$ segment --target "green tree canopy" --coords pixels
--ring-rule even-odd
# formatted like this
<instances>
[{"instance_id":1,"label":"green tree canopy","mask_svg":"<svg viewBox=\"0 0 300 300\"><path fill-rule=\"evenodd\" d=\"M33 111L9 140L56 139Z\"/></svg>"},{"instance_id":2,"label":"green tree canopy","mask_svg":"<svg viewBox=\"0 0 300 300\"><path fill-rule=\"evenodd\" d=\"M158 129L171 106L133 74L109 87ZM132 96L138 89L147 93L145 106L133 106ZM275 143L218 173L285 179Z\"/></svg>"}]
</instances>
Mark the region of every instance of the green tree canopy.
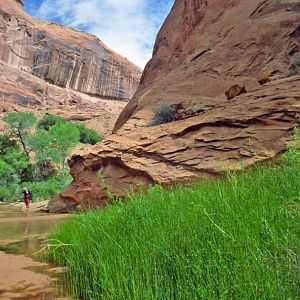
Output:
<instances>
[{"instance_id":1,"label":"green tree canopy","mask_svg":"<svg viewBox=\"0 0 300 300\"><path fill-rule=\"evenodd\" d=\"M26 155L28 160L29 160L29 155L30 151L27 145L26 139L28 135L28 129L29 129L35 124L37 120L35 115L33 113L29 112L10 112L6 114L5 113L4 120L10 127L10 131L11 135L19 140Z\"/></svg>"},{"instance_id":2,"label":"green tree canopy","mask_svg":"<svg viewBox=\"0 0 300 300\"><path fill-rule=\"evenodd\" d=\"M43 163L49 161L51 158L52 144L52 140L50 135L45 131L38 131L33 135L28 137L28 143L32 150L35 154L35 161L39 163Z\"/></svg>"},{"instance_id":3,"label":"green tree canopy","mask_svg":"<svg viewBox=\"0 0 300 300\"><path fill-rule=\"evenodd\" d=\"M52 158L54 162L61 162L64 167L65 160L69 154L70 149L74 147L79 142L80 134L78 129L75 124L69 122L64 123L58 123L55 125L50 127L49 134L51 138L52 146L56 151L52 152L53 157Z\"/></svg>"},{"instance_id":4,"label":"green tree canopy","mask_svg":"<svg viewBox=\"0 0 300 300\"><path fill-rule=\"evenodd\" d=\"M11 198L13 194L15 194L19 184L23 181L31 179L31 166L24 152L21 151L19 146L16 141L12 139L6 135L0 135L0 200L6 200L7 198Z\"/></svg>"},{"instance_id":5,"label":"green tree canopy","mask_svg":"<svg viewBox=\"0 0 300 300\"><path fill-rule=\"evenodd\" d=\"M12 150L13 149L17 149L19 148L17 142L15 140L9 139L11 138L7 135L0 135L0 155L5 155L7 152Z\"/></svg>"}]
</instances>

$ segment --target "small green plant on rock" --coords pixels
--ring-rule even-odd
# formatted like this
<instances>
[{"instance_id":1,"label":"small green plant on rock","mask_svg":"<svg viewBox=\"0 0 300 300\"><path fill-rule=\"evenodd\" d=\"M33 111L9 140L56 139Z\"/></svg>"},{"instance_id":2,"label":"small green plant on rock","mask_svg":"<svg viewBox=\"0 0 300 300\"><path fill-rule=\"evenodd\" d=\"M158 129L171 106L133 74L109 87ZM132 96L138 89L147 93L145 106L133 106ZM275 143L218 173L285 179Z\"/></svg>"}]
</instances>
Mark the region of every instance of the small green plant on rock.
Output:
<instances>
[{"instance_id":1,"label":"small green plant on rock","mask_svg":"<svg viewBox=\"0 0 300 300\"><path fill-rule=\"evenodd\" d=\"M293 76L299 74L300 64L300 52L298 52L293 59L292 63L288 71L288 76Z\"/></svg>"},{"instance_id":2,"label":"small green plant on rock","mask_svg":"<svg viewBox=\"0 0 300 300\"><path fill-rule=\"evenodd\" d=\"M76 126L79 131L80 135L80 142L84 144L87 144L94 145L103 140L104 138L104 137L100 135L95 131L93 129L89 128L84 125L80 124L77 124Z\"/></svg>"},{"instance_id":3,"label":"small green plant on rock","mask_svg":"<svg viewBox=\"0 0 300 300\"><path fill-rule=\"evenodd\" d=\"M295 56L293 61L293 65L294 65L299 68L300 68L300 52L298 52Z\"/></svg>"},{"instance_id":4,"label":"small green plant on rock","mask_svg":"<svg viewBox=\"0 0 300 300\"><path fill-rule=\"evenodd\" d=\"M299 72L298 68L293 65L289 68L288 73L289 78L291 76L293 76L299 74Z\"/></svg>"},{"instance_id":5,"label":"small green plant on rock","mask_svg":"<svg viewBox=\"0 0 300 300\"><path fill-rule=\"evenodd\" d=\"M175 116L177 111L176 107L174 105L164 104L166 103L161 103L160 106L154 109L153 108L154 116L150 123L149 122L149 126L153 126L163 124L172 122L175 120Z\"/></svg>"},{"instance_id":6,"label":"small green plant on rock","mask_svg":"<svg viewBox=\"0 0 300 300\"><path fill-rule=\"evenodd\" d=\"M117 195L115 194L111 191L109 186L104 177L104 175L101 171L101 169L97 174L97 175L99 179L100 184L106 191L107 197L111 200L109 201L113 201L117 199Z\"/></svg>"}]
</instances>

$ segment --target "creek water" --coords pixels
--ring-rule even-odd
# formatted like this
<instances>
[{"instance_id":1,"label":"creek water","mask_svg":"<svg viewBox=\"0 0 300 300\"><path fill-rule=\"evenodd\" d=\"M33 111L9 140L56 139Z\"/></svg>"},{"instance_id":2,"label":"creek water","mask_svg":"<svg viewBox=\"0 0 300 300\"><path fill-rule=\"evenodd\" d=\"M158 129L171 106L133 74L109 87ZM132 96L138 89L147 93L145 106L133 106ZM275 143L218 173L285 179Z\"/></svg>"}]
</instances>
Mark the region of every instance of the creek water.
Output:
<instances>
[{"instance_id":1,"label":"creek water","mask_svg":"<svg viewBox=\"0 0 300 300\"><path fill-rule=\"evenodd\" d=\"M54 229L68 217L65 215L55 215L41 214L30 212L25 212L19 207L8 206L0 205L0 300L20 299L37 300L73 299L68 295L67 288L65 270L44 262L40 252L47 243L47 236L50 231Z\"/></svg>"}]
</instances>

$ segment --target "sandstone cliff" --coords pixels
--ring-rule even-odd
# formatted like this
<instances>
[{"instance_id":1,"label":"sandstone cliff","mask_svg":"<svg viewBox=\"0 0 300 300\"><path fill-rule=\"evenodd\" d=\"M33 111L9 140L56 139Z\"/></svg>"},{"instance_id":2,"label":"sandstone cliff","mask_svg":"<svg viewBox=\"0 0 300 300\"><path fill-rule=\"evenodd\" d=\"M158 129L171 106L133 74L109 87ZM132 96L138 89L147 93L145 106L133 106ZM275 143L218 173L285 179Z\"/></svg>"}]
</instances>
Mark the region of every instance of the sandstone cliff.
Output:
<instances>
[{"instance_id":1,"label":"sandstone cliff","mask_svg":"<svg viewBox=\"0 0 300 300\"><path fill-rule=\"evenodd\" d=\"M72 158L71 164L74 181L71 185L49 204L49 211L68 211L79 205L97 205L108 200L108 191L121 195L129 188L137 188L140 184L188 182L221 175L225 169L237 170L245 166L272 158L284 151L287 142L291 137L294 124L298 120L300 109L300 75L287 76L294 57L300 50L300 1L264 0L177 0L158 35L151 60L143 73L141 83L136 94L123 111L115 126L115 133L104 142L90 149L89 153L80 153ZM153 117L153 109L163 102L175 105L177 111L174 122L152 127L146 126ZM242 86L241 91L247 92L230 100L225 95L225 91L237 84Z\"/></svg>"},{"instance_id":2,"label":"sandstone cliff","mask_svg":"<svg viewBox=\"0 0 300 300\"><path fill-rule=\"evenodd\" d=\"M118 129L131 118L131 122L145 125L151 117L152 108L156 107L161 102L171 103L184 102L186 108L195 111L199 109L205 109L221 103L226 99L224 92L234 84L245 85L250 90L256 88L261 77L280 78L286 76L293 56L299 51L300 21L300 2L291 0L224 0L198 0L194 1L182 0L177 0L158 35L153 52L153 57L146 67L137 94L120 116L114 130Z\"/></svg>"},{"instance_id":3,"label":"sandstone cliff","mask_svg":"<svg viewBox=\"0 0 300 300\"><path fill-rule=\"evenodd\" d=\"M74 107L78 104L86 106L97 115L107 114L109 119L115 119L115 115L110 117L109 109L114 110L114 104L107 110L100 99L128 100L134 95L140 79L141 70L125 58L115 53L94 36L77 30L49 22L42 21L29 16L23 11L22 1L12 0L0 1L0 65L1 79L0 96L2 109L6 110L16 106L36 108L42 108L46 106L51 109L56 105L61 106L66 105L65 109L73 105L73 115L86 110L82 107Z\"/></svg>"}]
</instances>

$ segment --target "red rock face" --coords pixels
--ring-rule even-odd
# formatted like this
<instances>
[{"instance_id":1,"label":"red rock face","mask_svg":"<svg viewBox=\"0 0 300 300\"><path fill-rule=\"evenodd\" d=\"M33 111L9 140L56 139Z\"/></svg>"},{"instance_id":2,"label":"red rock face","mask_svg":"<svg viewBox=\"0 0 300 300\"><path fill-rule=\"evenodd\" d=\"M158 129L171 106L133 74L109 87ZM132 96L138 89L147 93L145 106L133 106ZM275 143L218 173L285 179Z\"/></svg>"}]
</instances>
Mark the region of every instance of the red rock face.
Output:
<instances>
[{"instance_id":1,"label":"red rock face","mask_svg":"<svg viewBox=\"0 0 300 300\"><path fill-rule=\"evenodd\" d=\"M247 90L255 89L259 86L258 79L263 74L273 80L287 75L293 57L300 49L300 36L299 32L300 14L300 1L290 1L270 0L266 1L254 0L198 0L194 1L184 0L177 0L158 35L153 53L153 57L146 67L137 93L127 106L116 123L115 130L117 130L131 118L130 122L136 122L140 126L144 126L152 116L150 112L162 102L173 104L179 101L183 101L187 107L193 108L195 104L201 106L220 104L226 100L225 92L234 85L245 86ZM137 119L133 115L138 115Z\"/></svg>"},{"instance_id":2,"label":"red rock face","mask_svg":"<svg viewBox=\"0 0 300 300\"><path fill-rule=\"evenodd\" d=\"M105 128L108 123L110 127L105 130L107 132L111 131L113 123L121 109L115 109L115 105L112 101L112 106L107 105L107 101L101 102L100 99L121 100L128 101L136 91L140 78L141 70L136 66L110 49L97 38L89 34L49 22L45 22L28 16L22 9L22 1L10 0L0 1L0 99L2 98L1 108L5 111L13 108L22 109L49 109L60 110L54 106L63 106L65 112L69 106L72 115L86 112L89 116L92 109L94 115L105 115L108 121L99 126ZM123 107L124 103L117 106Z\"/></svg>"},{"instance_id":3,"label":"red rock face","mask_svg":"<svg viewBox=\"0 0 300 300\"><path fill-rule=\"evenodd\" d=\"M8 0L0 3L0 50L0 59L2 62L28 72L52 84L96 96L118 99L130 99L133 95L138 85L141 71L140 69L122 57L113 52L98 39L95 36L52 23L44 22L32 18L25 14L19 6L14 6L15 0Z\"/></svg>"},{"instance_id":4,"label":"red rock face","mask_svg":"<svg viewBox=\"0 0 300 300\"><path fill-rule=\"evenodd\" d=\"M108 201L107 190L123 196L127 188L138 188L141 182L145 187L153 183L170 184L176 182L188 182L222 175L225 170L236 170L249 165L272 158L283 152L290 137L300 109L300 75L288 77L288 71L293 59L300 48L299 26L300 22L300 2L290 0L286 1L274 0L265 1L253 0L177 0L158 35L151 60L143 73L141 83L134 97L122 112L115 126L115 132L103 143L95 146L87 153L78 153L71 161L74 182L49 204L50 211L69 211L79 204L83 206L89 203L97 205ZM173 123L150 127L149 123L153 117L153 109L163 102L180 108ZM245 86L247 92L230 100L226 99L225 92L234 85ZM259 82L262 77L268 78L261 87Z\"/></svg>"}]
</instances>

